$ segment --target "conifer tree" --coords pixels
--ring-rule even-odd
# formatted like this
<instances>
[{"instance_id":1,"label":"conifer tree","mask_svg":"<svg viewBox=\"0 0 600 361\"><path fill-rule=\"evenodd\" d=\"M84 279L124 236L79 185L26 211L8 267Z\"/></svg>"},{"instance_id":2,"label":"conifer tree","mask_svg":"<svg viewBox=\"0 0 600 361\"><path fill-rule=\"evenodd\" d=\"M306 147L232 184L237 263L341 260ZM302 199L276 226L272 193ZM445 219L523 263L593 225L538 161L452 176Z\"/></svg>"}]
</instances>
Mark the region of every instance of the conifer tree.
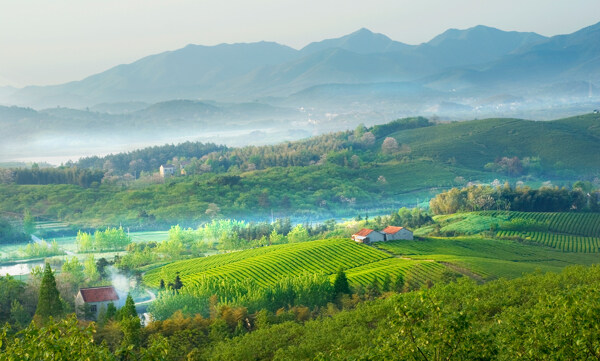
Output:
<instances>
[{"instance_id":1,"label":"conifer tree","mask_svg":"<svg viewBox=\"0 0 600 361\"><path fill-rule=\"evenodd\" d=\"M178 271L174 280L173 289L178 290L182 288L183 286L183 284L180 278L179 273Z\"/></svg>"},{"instance_id":2,"label":"conifer tree","mask_svg":"<svg viewBox=\"0 0 600 361\"><path fill-rule=\"evenodd\" d=\"M383 292L387 292L391 291L391 287L392 283L390 274L388 272L384 278L381 288L382 293Z\"/></svg>"},{"instance_id":3,"label":"conifer tree","mask_svg":"<svg viewBox=\"0 0 600 361\"><path fill-rule=\"evenodd\" d=\"M336 295L336 296L342 294L349 294L351 293L348 281L345 273L341 267L337 272L336 277L334 283L334 291Z\"/></svg>"},{"instance_id":4,"label":"conifer tree","mask_svg":"<svg viewBox=\"0 0 600 361\"><path fill-rule=\"evenodd\" d=\"M119 320L121 320L125 319L129 317L138 317L137 312L135 308L135 304L130 294L128 294L126 300L125 304L119 311Z\"/></svg>"},{"instance_id":5,"label":"conifer tree","mask_svg":"<svg viewBox=\"0 0 600 361\"><path fill-rule=\"evenodd\" d=\"M46 263L44 273L40 287L38 303L36 310L35 315L41 318L44 323L50 316L55 317L60 317L63 313L63 305L60 299L59 291L56 286L56 281L49 263Z\"/></svg>"},{"instance_id":6,"label":"conifer tree","mask_svg":"<svg viewBox=\"0 0 600 361\"><path fill-rule=\"evenodd\" d=\"M403 274L398 274L394 282L392 290L398 293L400 293L404 291L404 279L402 275Z\"/></svg>"}]
</instances>

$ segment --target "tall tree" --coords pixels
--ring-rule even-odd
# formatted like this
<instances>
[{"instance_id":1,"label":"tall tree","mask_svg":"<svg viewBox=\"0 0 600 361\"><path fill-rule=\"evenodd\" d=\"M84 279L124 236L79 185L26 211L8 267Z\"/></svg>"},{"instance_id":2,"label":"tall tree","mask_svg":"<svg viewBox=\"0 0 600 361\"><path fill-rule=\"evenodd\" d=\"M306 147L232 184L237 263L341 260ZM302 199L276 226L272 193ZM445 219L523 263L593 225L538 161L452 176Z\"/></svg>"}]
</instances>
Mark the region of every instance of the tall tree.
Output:
<instances>
[{"instance_id":1,"label":"tall tree","mask_svg":"<svg viewBox=\"0 0 600 361\"><path fill-rule=\"evenodd\" d=\"M29 235L33 234L35 232L36 228L35 219L28 210L24 212L23 224L24 232Z\"/></svg>"},{"instance_id":2,"label":"tall tree","mask_svg":"<svg viewBox=\"0 0 600 361\"><path fill-rule=\"evenodd\" d=\"M37 316L44 322L51 316L56 318L61 316L63 313L63 305L60 298L59 292L56 286L56 281L52 270L48 262L46 263L44 273L40 287L38 303L35 314Z\"/></svg>"},{"instance_id":3,"label":"tall tree","mask_svg":"<svg viewBox=\"0 0 600 361\"><path fill-rule=\"evenodd\" d=\"M334 282L334 291L336 295L345 294L349 294L351 293L348 281L345 273L342 268L340 268L337 273Z\"/></svg>"},{"instance_id":4,"label":"tall tree","mask_svg":"<svg viewBox=\"0 0 600 361\"><path fill-rule=\"evenodd\" d=\"M119 319L125 319L129 317L138 317L137 312L135 308L135 304L133 299L130 294L128 294L126 300L125 305L119 311L120 315Z\"/></svg>"}]
</instances>

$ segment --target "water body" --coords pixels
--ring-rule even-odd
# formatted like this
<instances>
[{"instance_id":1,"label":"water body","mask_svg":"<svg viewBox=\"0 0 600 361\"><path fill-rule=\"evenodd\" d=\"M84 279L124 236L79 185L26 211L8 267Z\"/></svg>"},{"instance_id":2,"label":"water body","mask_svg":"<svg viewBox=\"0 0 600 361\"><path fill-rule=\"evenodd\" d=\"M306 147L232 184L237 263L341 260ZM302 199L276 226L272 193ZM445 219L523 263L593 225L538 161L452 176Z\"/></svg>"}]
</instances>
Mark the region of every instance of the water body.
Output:
<instances>
[{"instance_id":1,"label":"water body","mask_svg":"<svg viewBox=\"0 0 600 361\"><path fill-rule=\"evenodd\" d=\"M39 261L23 262L10 264L0 265L0 275L5 275L7 274L13 276L17 276L28 275L34 267L44 267L44 261L37 260Z\"/></svg>"}]
</instances>

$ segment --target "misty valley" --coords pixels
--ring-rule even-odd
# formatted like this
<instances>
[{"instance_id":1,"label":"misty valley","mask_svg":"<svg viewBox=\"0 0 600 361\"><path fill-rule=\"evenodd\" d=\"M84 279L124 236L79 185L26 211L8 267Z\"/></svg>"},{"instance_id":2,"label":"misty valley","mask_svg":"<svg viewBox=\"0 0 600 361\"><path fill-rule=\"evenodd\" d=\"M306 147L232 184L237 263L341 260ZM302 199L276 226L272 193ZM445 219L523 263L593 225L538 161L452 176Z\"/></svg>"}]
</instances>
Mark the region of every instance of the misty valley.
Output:
<instances>
[{"instance_id":1,"label":"misty valley","mask_svg":"<svg viewBox=\"0 0 600 361\"><path fill-rule=\"evenodd\" d=\"M545 36L531 32L505 31L481 25L462 30L450 29L419 45L404 44L364 28L345 36L317 41L298 49L272 42L188 46L147 56L76 81L54 85L14 87L0 86L0 360L310 360L579 360L600 358L600 92L600 23L565 35Z\"/></svg>"}]
</instances>

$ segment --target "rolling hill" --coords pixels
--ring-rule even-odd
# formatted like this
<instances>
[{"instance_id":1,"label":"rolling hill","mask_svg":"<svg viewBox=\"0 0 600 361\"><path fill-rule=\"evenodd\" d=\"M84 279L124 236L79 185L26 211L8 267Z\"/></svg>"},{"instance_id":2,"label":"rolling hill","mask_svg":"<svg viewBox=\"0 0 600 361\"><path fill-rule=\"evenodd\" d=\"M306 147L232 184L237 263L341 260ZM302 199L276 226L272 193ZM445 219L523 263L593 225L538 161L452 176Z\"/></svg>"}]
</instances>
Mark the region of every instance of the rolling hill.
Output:
<instances>
[{"instance_id":1,"label":"rolling hill","mask_svg":"<svg viewBox=\"0 0 600 361\"><path fill-rule=\"evenodd\" d=\"M411 279L417 287L430 281L438 282L443 272L457 272L481 281L505 277L513 278L538 269L546 271L559 271L565 266L577 264L593 264L599 262L597 255L599 243L597 223L598 214L499 212L481 212L470 214L457 214L436 219L444 224L444 229L458 229L466 219L473 221L472 217L496 217L496 223L508 222L512 219L547 219L553 234L563 234L561 240L567 247L546 242L532 235L525 226L520 233L501 231L496 238L478 235L451 237L422 237L412 241L405 240L375 243L373 247L356 243L348 239L330 239L272 246L175 262L149 271L144 275L144 283L157 288L160 279L168 280L179 274L184 284L192 288L210 279L240 281L251 279L261 287L268 287L287 277L300 277L308 273L333 275L340 267L344 269L352 286L367 286L377 279L380 284L388 274L395 278L399 273L406 280ZM569 236L569 232L589 232L597 237L579 237ZM526 242L516 240L517 233L528 237Z\"/></svg>"}]
</instances>

